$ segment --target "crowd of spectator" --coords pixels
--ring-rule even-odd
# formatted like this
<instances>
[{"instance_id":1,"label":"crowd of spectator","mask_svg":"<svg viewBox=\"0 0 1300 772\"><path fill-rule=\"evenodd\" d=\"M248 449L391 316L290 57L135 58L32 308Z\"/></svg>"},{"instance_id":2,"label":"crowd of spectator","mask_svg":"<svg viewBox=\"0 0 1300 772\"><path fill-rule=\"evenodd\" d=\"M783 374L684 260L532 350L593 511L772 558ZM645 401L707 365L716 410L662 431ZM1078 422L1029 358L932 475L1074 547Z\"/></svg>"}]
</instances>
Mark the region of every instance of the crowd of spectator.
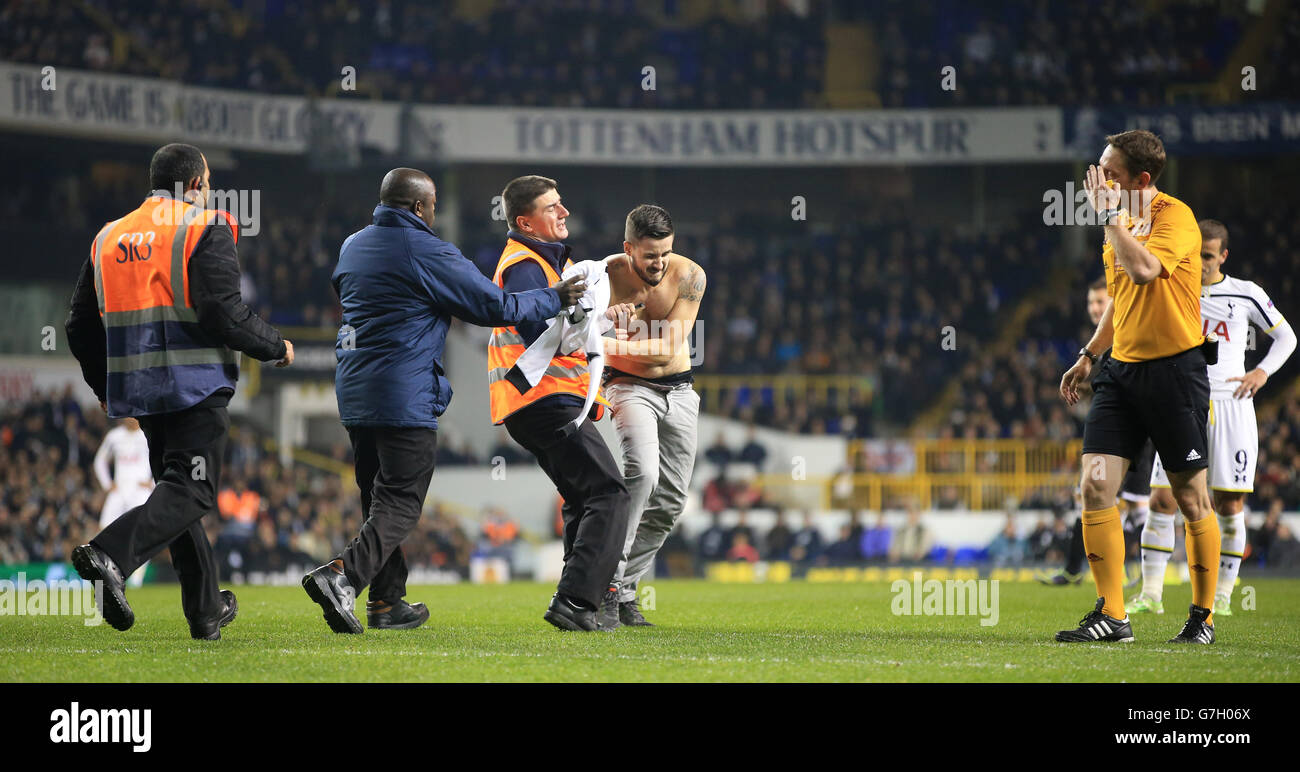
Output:
<instances>
[{"instance_id":1,"label":"crowd of spectator","mask_svg":"<svg viewBox=\"0 0 1300 772\"><path fill-rule=\"evenodd\" d=\"M1165 104L1170 85L1213 81L1240 40L1249 20L1240 3L1191 0L1143 3L1103 0L1085 7L1041 0L1021 0L988 5L949 0L921 3L891 0L871 5L870 20L880 28L880 97L884 107L1044 105L1105 105L1152 106ZM1273 86L1295 88L1279 81L1285 71L1270 64L1264 77ZM943 77L948 66L955 81L946 89Z\"/></svg>"},{"instance_id":2,"label":"crowd of spectator","mask_svg":"<svg viewBox=\"0 0 1300 772\"><path fill-rule=\"evenodd\" d=\"M909 506L904 524L896 528L889 525L883 513L879 513L874 523L867 526L862 511L854 511L838 529L834 539L827 539L809 511L805 511L797 524L791 514L778 508L774 525L760 536L749 524L747 508L738 509L735 525L722 525L721 513L711 513L711 523L697 538L697 557L703 563L722 561L787 561L803 566L899 565L946 559L947 549L936 546L934 533L923 521L921 513L913 506Z\"/></svg>"},{"instance_id":3,"label":"crowd of spectator","mask_svg":"<svg viewBox=\"0 0 1300 772\"><path fill-rule=\"evenodd\" d=\"M738 4L739 11L696 19L680 2L648 8L631 0L571 0L539 6L526 0L500 0L484 10L456 3L407 0L296 0L259 4L171 0L68 3L10 0L0 5L0 59L170 78L197 85L275 93L350 94L341 88L344 67L354 67L357 93L368 97L445 104L623 108L782 109L824 106L827 24L847 20L870 24L879 97L884 107L1123 104L1148 106L1166 103L1169 86L1214 81L1253 20L1244 3L1188 1L1134 3L1105 0L1083 11L1067 3L1021 0L991 6L951 0L932 2ZM1258 97L1296 98L1300 17L1292 6L1265 47ZM942 86L943 67L954 67L955 89ZM655 67L654 88L646 87L646 66Z\"/></svg>"},{"instance_id":4,"label":"crowd of spectator","mask_svg":"<svg viewBox=\"0 0 1300 772\"><path fill-rule=\"evenodd\" d=\"M919 215L898 204L873 208L821 237L786 236L764 217L725 214L709 234L684 240L692 256L714 275L727 275L727 281L710 283L708 301L700 310L705 329L703 359L708 372L733 375L856 374L871 386L815 399L811 392L773 389L733 389L711 402L706 392L703 409L790 431L865 437L884 427L904 425L939 393L947 376L965 361L977 341L992 336L999 309L1016 300L1037 277L1030 267L1050 259L1061 249L1055 233L1019 229L970 231L918 227ZM940 346L945 329L961 335L962 345ZM931 278L945 276L942 293Z\"/></svg>"},{"instance_id":5,"label":"crowd of spectator","mask_svg":"<svg viewBox=\"0 0 1300 772\"><path fill-rule=\"evenodd\" d=\"M196 85L276 93L349 95L342 87L344 67L354 68L356 93L369 97L443 104L621 108L768 109L816 106L821 98L825 51L824 21L819 15L794 13L782 4L755 16L729 18L719 15L685 24L675 3L653 18L634 0L570 0L541 6L526 0L501 0L485 14L467 12L452 0L333 0L315 3L298 0L260 4L257 10L234 3L175 0L91 2L87 10L75 4L10 0L0 5L0 59L169 78ZM651 88L646 66L655 67Z\"/></svg>"},{"instance_id":6,"label":"crowd of spectator","mask_svg":"<svg viewBox=\"0 0 1300 772\"><path fill-rule=\"evenodd\" d=\"M799 567L962 565L987 564L996 569L1059 565L1066 559L1072 535L1070 513L1043 514L1028 530L1020 525L1010 511L1002 528L986 545L948 545L927 525L921 511L908 505L903 524L891 526L882 512L869 524L866 512L854 511L839 525L834 539L827 539L809 511L799 518L778 508L774 524L761 534L750 524L747 509L739 509L733 523L724 526L720 512L711 514L711 523L697 536L695 556L699 564L727 562L788 561ZM1300 542L1281 517L1282 501L1275 498L1262 524L1249 530L1245 565L1284 570L1300 569ZM1130 559L1138 560L1141 523L1129 522L1124 526Z\"/></svg>"}]
</instances>

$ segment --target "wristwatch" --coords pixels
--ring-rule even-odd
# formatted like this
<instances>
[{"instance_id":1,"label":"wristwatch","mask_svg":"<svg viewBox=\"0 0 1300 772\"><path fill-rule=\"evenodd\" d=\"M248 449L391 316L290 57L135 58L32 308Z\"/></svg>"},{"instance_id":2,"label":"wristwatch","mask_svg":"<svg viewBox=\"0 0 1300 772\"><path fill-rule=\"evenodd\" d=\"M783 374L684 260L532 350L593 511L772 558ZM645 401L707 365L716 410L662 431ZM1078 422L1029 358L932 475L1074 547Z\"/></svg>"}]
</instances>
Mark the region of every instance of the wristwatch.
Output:
<instances>
[{"instance_id":1,"label":"wristwatch","mask_svg":"<svg viewBox=\"0 0 1300 772\"><path fill-rule=\"evenodd\" d=\"M1099 355L1091 353L1085 346L1080 349L1077 355L1089 358L1090 363L1095 365L1098 361Z\"/></svg>"},{"instance_id":2,"label":"wristwatch","mask_svg":"<svg viewBox=\"0 0 1300 772\"><path fill-rule=\"evenodd\" d=\"M1100 224L1105 225L1113 224L1118 222L1120 210L1115 208L1099 211L1101 221Z\"/></svg>"}]
</instances>

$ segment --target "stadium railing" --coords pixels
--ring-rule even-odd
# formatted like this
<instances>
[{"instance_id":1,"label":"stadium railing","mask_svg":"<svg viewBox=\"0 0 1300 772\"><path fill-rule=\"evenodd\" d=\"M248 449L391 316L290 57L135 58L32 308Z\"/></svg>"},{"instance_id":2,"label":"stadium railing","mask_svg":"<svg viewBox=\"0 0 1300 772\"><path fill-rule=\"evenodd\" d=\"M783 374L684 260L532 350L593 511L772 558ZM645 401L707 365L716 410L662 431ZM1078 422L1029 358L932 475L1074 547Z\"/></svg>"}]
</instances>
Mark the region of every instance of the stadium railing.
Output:
<instances>
[{"instance_id":1,"label":"stadium railing","mask_svg":"<svg viewBox=\"0 0 1300 772\"><path fill-rule=\"evenodd\" d=\"M973 510L1003 510L1010 501L1025 503L1067 500L1078 483L1078 462L1083 441L1033 441L1010 439L978 440L954 439L922 439L891 442L893 454L903 447L902 471L847 472L837 475L809 475L800 480L787 473L761 475L756 478L766 500L783 505L803 507L865 509L900 508L909 502L921 509L958 508ZM859 468L858 455L869 452L868 441L856 441L850 445L848 469Z\"/></svg>"},{"instance_id":2,"label":"stadium railing","mask_svg":"<svg viewBox=\"0 0 1300 772\"><path fill-rule=\"evenodd\" d=\"M854 405L855 397L862 402L869 403L874 393L875 386L873 377L859 375L704 375L696 376L695 387L701 398L701 410L716 412L729 396L734 396L738 403L747 405L772 404L779 399L786 401L804 401L817 406L833 404L837 409L848 410Z\"/></svg>"}]
</instances>

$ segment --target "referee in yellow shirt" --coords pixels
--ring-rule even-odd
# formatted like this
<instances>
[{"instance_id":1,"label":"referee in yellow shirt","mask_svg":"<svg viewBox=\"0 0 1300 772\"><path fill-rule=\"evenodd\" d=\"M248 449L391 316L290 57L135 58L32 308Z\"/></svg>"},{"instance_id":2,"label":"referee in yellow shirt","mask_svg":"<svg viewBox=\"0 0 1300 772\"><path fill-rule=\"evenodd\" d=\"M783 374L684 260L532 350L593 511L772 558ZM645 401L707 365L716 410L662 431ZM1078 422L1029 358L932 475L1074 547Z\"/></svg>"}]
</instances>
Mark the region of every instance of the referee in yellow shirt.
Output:
<instances>
[{"instance_id":1,"label":"referee in yellow shirt","mask_svg":"<svg viewBox=\"0 0 1300 772\"><path fill-rule=\"evenodd\" d=\"M1149 437L1166 464L1172 491L1186 519L1186 547L1194 597L1188 620L1171 643L1214 643L1212 608L1219 567L1220 533L1206 488L1208 410L1210 394L1200 314L1201 237L1196 218L1185 203L1156 189L1155 183L1167 163L1162 141L1149 131L1133 130L1106 137L1108 144L1097 165L1089 167L1084 188L1105 226L1103 259L1110 300L1095 333L1059 384L1062 396L1070 406L1079 401L1078 389L1108 346L1111 350L1092 383L1094 394L1085 423L1081 480L1084 544L1099 598L1077 629L1057 632L1057 642L1133 641L1123 597L1125 544L1116 497L1129 465Z\"/></svg>"}]
</instances>

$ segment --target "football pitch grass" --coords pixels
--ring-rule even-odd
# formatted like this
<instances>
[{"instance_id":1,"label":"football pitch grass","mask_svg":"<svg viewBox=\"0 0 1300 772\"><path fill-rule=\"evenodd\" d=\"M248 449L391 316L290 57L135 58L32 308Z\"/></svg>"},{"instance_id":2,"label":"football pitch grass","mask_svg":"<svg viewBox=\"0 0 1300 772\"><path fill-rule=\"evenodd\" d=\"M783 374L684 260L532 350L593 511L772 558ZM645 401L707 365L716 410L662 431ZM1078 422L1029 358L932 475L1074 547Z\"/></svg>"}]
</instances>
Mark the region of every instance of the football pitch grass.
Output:
<instances>
[{"instance_id":1,"label":"football pitch grass","mask_svg":"<svg viewBox=\"0 0 1300 772\"><path fill-rule=\"evenodd\" d=\"M1257 609L1215 620L1219 642L1212 646L1174 646L1164 642L1180 630L1191 595L1187 584L1167 588L1164 616L1134 615L1135 642L1126 644L1054 644L1054 631L1073 627L1094 603L1091 584L1063 587L1004 582L999 585L997 624L982 627L979 616L894 615L891 584L726 584L682 580L654 582L653 628L622 628L612 633L560 633L541 618L554 588L540 584L413 586L407 598L430 606L430 622L414 631L367 631L360 636L334 635L300 587L235 587L240 611L219 642L192 641L180 612L178 586L161 584L127 591L136 614L135 626L126 632L86 624L77 616L0 616L0 682L307 682L311 681L676 682L680 681L1201 682L1295 682L1300 678L1300 579L1247 579Z\"/></svg>"}]
</instances>

